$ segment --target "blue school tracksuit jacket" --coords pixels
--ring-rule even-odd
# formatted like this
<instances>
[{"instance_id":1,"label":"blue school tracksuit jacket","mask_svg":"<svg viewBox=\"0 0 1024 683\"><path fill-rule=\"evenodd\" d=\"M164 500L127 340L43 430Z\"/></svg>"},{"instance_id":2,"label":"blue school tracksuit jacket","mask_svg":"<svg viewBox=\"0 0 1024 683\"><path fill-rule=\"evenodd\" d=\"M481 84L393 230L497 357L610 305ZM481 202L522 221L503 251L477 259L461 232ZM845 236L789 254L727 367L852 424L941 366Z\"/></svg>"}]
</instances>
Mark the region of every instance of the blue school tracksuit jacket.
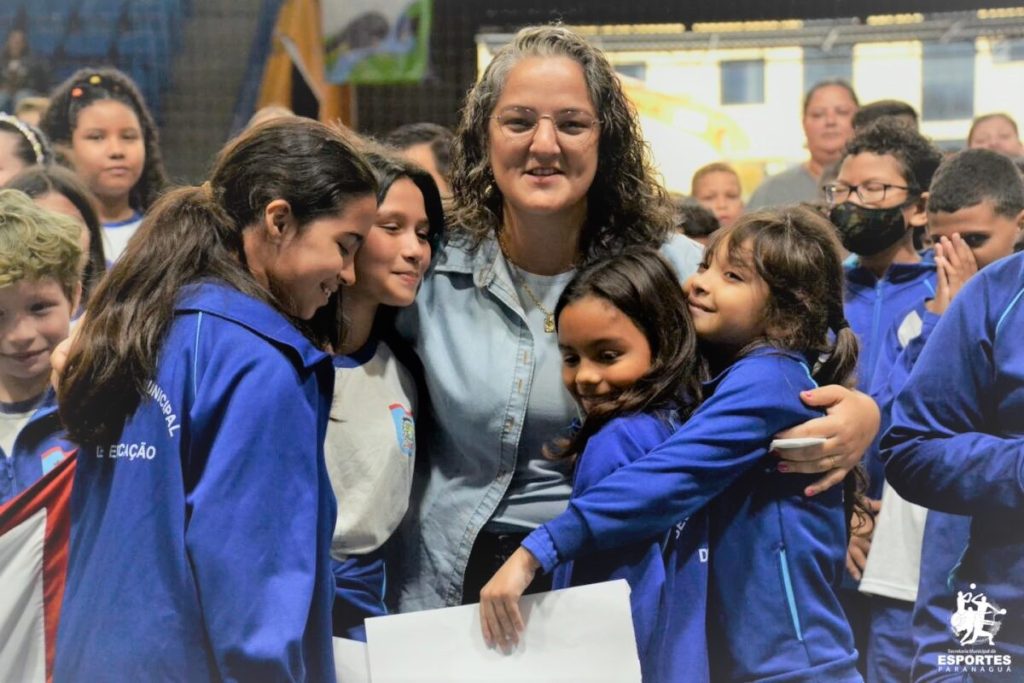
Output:
<instances>
[{"instance_id":1,"label":"blue school tracksuit jacket","mask_svg":"<svg viewBox=\"0 0 1024 683\"><path fill-rule=\"evenodd\" d=\"M949 579L969 541L970 518L929 509L923 535L917 598L913 606L911 633L914 661L911 681L927 681L942 673L936 668L937 654L944 654L948 648L951 617L956 595L950 586ZM906 383L940 317L928 311L923 301L892 328L876 368L875 394L882 416L880 433L884 434L890 426L892 407L896 396Z\"/></svg>"},{"instance_id":2,"label":"blue school tracksuit jacket","mask_svg":"<svg viewBox=\"0 0 1024 683\"><path fill-rule=\"evenodd\" d=\"M888 332L913 308L935 293L935 274L934 255L931 251L924 253L921 262L908 264L898 263L892 264L881 279L855 262L847 264L844 303L844 312L852 330L858 335L860 349L857 373L857 388L877 399L875 378L879 376L878 365L884 365L888 345L892 340ZM863 458L869 481L868 496L880 500L884 478L883 468L878 456L878 437Z\"/></svg>"},{"instance_id":3,"label":"blue school tracksuit jacket","mask_svg":"<svg viewBox=\"0 0 1024 683\"><path fill-rule=\"evenodd\" d=\"M34 483L58 464L76 448L66 437L58 415L54 391L50 389L42 402L16 437L12 453L8 454L0 450L2 458L2 472L0 476L0 505L9 501Z\"/></svg>"},{"instance_id":4,"label":"blue school tracksuit jacket","mask_svg":"<svg viewBox=\"0 0 1024 683\"><path fill-rule=\"evenodd\" d=\"M115 442L80 449L72 501L72 525L67 580L56 653L54 681L334 681L330 606L334 588L329 551L337 511L322 453L333 385L330 357L315 348L289 321L271 307L223 285L206 283L184 289L146 396Z\"/></svg>"},{"instance_id":5,"label":"blue school tracksuit jacket","mask_svg":"<svg viewBox=\"0 0 1024 683\"><path fill-rule=\"evenodd\" d=\"M859 681L852 635L835 593L845 557L846 537L841 487L807 499L802 492L815 476L779 474L767 448L773 435L821 414L801 404L799 392L814 388L805 356L762 347L745 356L705 385L705 402L663 445L613 472L570 503L567 511L531 534L525 544L548 571L561 561L636 544L637 540L661 538L676 522L706 508L710 540L707 621L711 676L714 681L834 682ZM673 644L699 653L705 643ZM674 671L670 681L688 681L686 671Z\"/></svg>"},{"instance_id":6,"label":"blue school tracksuit jacket","mask_svg":"<svg viewBox=\"0 0 1024 683\"><path fill-rule=\"evenodd\" d=\"M553 585L556 589L624 578L630 585L630 597L636 641L644 680L654 683L677 680L698 683L708 680L705 622L708 573L707 526L705 513L699 512L654 538L645 538L612 551L595 553L559 564L554 571ZM577 462L573 477L572 499L576 499L613 472L648 453L668 439L679 425L674 415L641 413L614 419L591 437ZM529 550L532 541L528 539L524 544Z\"/></svg>"},{"instance_id":7,"label":"blue school tracksuit jacket","mask_svg":"<svg viewBox=\"0 0 1024 683\"><path fill-rule=\"evenodd\" d=\"M944 650L936 652L933 672L924 671L928 662L917 662L914 677L928 676L930 680L961 680L965 672L975 681L1018 680L1024 663L1024 505L1024 336L1024 255L1015 255L985 268L963 288L937 323L892 411L892 424L882 443L887 479L905 499L936 510L971 517L969 542L950 580L949 608L960 628L951 623ZM1011 657L1013 674L998 670L1004 659L993 659L989 666L954 659L972 648L989 651L992 658ZM987 635L995 625L980 623L981 618L1001 625L990 646Z\"/></svg>"}]
</instances>

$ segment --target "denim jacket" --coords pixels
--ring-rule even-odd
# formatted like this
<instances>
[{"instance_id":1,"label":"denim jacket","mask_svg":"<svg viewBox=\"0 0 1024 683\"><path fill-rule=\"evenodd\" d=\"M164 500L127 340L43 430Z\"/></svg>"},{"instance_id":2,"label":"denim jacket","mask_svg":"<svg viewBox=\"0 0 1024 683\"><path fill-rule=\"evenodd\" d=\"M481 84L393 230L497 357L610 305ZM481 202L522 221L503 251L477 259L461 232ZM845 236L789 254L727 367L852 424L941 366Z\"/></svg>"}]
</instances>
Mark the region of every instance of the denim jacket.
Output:
<instances>
[{"instance_id":1,"label":"denim jacket","mask_svg":"<svg viewBox=\"0 0 1024 683\"><path fill-rule=\"evenodd\" d=\"M531 387L534 364L534 341L507 265L495 240L489 239L472 253L461 246L449 244L425 280L412 307L403 310L398 319L399 332L410 341L422 361L431 408L426 415L419 438L418 458L427 471L419 471L409 512L400 530L397 575L392 577L398 609L403 612L461 604L463 576L477 534L493 514L512 480ZM683 279L694 273L701 259L702 247L685 237L674 235L662 246L662 253L675 267ZM566 413L566 426L576 415ZM553 334L544 341L555 344Z\"/></svg>"}]
</instances>

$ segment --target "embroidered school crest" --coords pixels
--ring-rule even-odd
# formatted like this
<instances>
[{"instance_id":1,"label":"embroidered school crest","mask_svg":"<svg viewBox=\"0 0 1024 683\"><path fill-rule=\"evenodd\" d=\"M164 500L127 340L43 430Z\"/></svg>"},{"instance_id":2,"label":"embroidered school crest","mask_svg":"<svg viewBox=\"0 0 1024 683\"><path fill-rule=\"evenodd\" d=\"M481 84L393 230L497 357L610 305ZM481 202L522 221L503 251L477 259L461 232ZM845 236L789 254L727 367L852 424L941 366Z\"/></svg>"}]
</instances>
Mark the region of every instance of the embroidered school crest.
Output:
<instances>
[{"instance_id":1,"label":"embroidered school crest","mask_svg":"<svg viewBox=\"0 0 1024 683\"><path fill-rule=\"evenodd\" d=\"M415 427L412 413L403 404L392 404L388 407L392 417L396 431L397 442L402 453L408 457L413 457L415 453Z\"/></svg>"}]
</instances>

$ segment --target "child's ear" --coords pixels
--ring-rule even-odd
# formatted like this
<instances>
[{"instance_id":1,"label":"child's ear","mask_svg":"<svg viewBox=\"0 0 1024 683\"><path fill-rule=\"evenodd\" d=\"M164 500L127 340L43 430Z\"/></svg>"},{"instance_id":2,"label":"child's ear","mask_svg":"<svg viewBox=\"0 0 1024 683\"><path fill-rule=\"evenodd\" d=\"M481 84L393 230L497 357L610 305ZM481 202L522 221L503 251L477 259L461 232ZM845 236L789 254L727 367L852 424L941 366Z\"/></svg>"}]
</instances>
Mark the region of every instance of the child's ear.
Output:
<instances>
[{"instance_id":1,"label":"child's ear","mask_svg":"<svg viewBox=\"0 0 1024 683\"><path fill-rule=\"evenodd\" d=\"M927 200L929 193L925 190L908 208L909 213L907 217L909 229L927 225Z\"/></svg>"},{"instance_id":2,"label":"child's ear","mask_svg":"<svg viewBox=\"0 0 1024 683\"><path fill-rule=\"evenodd\" d=\"M288 200L278 198L271 201L266 207L264 211L264 227L270 241L275 242L280 241L285 233L294 225L295 219Z\"/></svg>"},{"instance_id":3,"label":"child's ear","mask_svg":"<svg viewBox=\"0 0 1024 683\"><path fill-rule=\"evenodd\" d=\"M1014 220L1017 227L1018 231L1024 231L1024 210L1023 210L1017 214Z\"/></svg>"}]
</instances>

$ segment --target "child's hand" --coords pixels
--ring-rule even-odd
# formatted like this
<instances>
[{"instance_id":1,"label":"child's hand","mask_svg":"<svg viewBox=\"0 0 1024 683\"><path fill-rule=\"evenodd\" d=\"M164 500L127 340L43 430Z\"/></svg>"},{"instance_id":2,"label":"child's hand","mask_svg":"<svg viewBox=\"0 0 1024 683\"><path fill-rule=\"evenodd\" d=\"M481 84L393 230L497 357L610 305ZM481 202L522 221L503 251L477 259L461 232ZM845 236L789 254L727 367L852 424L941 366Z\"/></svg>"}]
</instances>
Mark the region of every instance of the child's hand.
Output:
<instances>
[{"instance_id":1,"label":"child's hand","mask_svg":"<svg viewBox=\"0 0 1024 683\"><path fill-rule=\"evenodd\" d=\"M851 534L846 557L846 567L851 576L857 581L861 581L871 543L870 538L866 538L855 534Z\"/></svg>"},{"instance_id":2,"label":"child's hand","mask_svg":"<svg viewBox=\"0 0 1024 683\"><path fill-rule=\"evenodd\" d=\"M954 233L952 239L943 236L934 246L936 267L936 294L926 305L927 309L938 316L944 313L949 304L963 286L979 270L973 253L958 233Z\"/></svg>"},{"instance_id":3,"label":"child's hand","mask_svg":"<svg viewBox=\"0 0 1024 683\"><path fill-rule=\"evenodd\" d=\"M825 408L828 414L777 434L773 438L825 437L827 441L821 445L775 453L783 458L778 470L789 473L827 473L804 490L806 496L813 496L841 482L849 471L857 465L878 431L880 423L880 412L874 401L868 395L836 385L830 385L801 393L801 400L808 406Z\"/></svg>"},{"instance_id":4,"label":"child's hand","mask_svg":"<svg viewBox=\"0 0 1024 683\"><path fill-rule=\"evenodd\" d=\"M518 602L523 593L532 581L540 564L534 556L523 547L519 547L480 591L480 611L481 625L484 639L490 648L499 645L507 652L518 643L519 635L525 628Z\"/></svg>"},{"instance_id":5,"label":"child's hand","mask_svg":"<svg viewBox=\"0 0 1024 683\"><path fill-rule=\"evenodd\" d=\"M849 573L857 581L861 580L871 545L875 523L875 518L862 518L855 513L851 521L851 529L850 540L847 551L846 566ZM881 504L880 500L867 499L866 501L873 515L877 515L880 510Z\"/></svg>"},{"instance_id":6,"label":"child's hand","mask_svg":"<svg viewBox=\"0 0 1024 683\"><path fill-rule=\"evenodd\" d=\"M72 332L70 336L59 343L54 349L50 356L51 368L51 374L50 381L56 391L63 375L71 346L77 336L78 326Z\"/></svg>"}]
</instances>

